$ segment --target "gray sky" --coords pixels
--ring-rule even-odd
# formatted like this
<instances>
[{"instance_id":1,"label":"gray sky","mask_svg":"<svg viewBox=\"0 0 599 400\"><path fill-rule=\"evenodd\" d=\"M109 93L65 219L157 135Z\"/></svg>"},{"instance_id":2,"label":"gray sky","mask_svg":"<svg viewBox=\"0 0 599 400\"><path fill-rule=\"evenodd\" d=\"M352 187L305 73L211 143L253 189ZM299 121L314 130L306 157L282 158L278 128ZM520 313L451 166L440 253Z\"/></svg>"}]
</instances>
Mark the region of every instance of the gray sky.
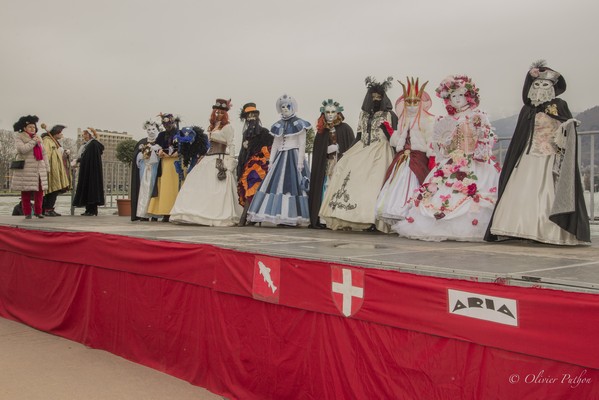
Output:
<instances>
[{"instance_id":1,"label":"gray sky","mask_svg":"<svg viewBox=\"0 0 599 400\"><path fill-rule=\"evenodd\" d=\"M565 77L569 88L562 96L576 112L599 104L599 62L597 21L599 3L591 0L547 0L543 2L522 0L347 1L305 0L293 2L272 1L126 0L78 1L56 0L49 1L1 0L0 128L10 129L20 115L36 114L49 125L60 123L67 125L66 136L75 137L78 126L130 132L135 138L143 138L142 122L162 111L181 115L183 126L195 124L205 128L215 98L232 98L231 117L239 139L241 126L237 116L243 103L256 101L265 127L278 120L274 102L284 92L297 98L300 117L315 123L322 100L332 97L345 107L346 120L354 129L365 92L364 78L370 74L383 81L388 75L405 81L406 74L430 81L428 88L433 100L433 113L445 113L440 100L434 96L434 89L446 75L461 73L472 77L480 89L482 107L493 120L515 114L520 110L522 84L530 63L541 58ZM397 82L388 93L393 102L403 93Z\"/></svg>"}]
</instances>

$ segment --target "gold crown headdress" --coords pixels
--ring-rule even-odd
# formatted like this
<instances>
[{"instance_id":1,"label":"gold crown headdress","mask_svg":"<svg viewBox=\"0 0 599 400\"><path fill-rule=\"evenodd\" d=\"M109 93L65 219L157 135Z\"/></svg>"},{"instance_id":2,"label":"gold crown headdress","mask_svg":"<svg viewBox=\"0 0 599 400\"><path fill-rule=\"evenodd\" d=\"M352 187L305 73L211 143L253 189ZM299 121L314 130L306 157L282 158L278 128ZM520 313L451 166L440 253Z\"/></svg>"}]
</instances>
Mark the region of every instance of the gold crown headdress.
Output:
<instances>
[{"instance_id":1,"label":"gold crown headdress","mask_svg":"<svg viewBox=\"0 0 599 400\"><path fill-rule=\"evenodd\" d=\"M405 100L421 100L422 96L424 92L424 89L428 83L428 80L421 86L419 86L419 77L414 82L414 77L410 78L406 77L407 87L402 82L398 80L401 85L403 89L403 96Z\"/></svg>"}]
</instances>

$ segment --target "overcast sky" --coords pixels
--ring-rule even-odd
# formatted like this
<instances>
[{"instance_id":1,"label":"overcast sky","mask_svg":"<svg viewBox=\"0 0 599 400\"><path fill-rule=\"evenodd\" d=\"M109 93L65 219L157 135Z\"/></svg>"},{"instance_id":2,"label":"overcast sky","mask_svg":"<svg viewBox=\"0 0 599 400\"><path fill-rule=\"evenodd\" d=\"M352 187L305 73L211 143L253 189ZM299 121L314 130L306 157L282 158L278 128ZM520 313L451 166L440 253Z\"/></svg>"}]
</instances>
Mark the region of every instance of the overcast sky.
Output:
<instances>
[{"instance_id":1,"label":"overcast sky","mask_svg":"<svg viewBox=\"0 0 599 400\"><path fill-rule=\"evenodd\" d=\"M86 0L18 1L0 0L1 20L0 128L10 129L20 115L36 114L49 125L60 123L67 125L66 136L75 137L78 128L90 126L102 129L129 132L136 138L143 138L142 122L164 111L180 115L184 126L196 124L205 128L215 98L232 98L231 116L239 138L241 126L237 116L243 103L256 101L265 127L279 119L275 109L276 98L285 93L295 97L299 104L298 116L315 123L322 100L332 97L345 107L346 120L354 129L365 92L364 77L371 75L382 81L388 76L403 80L407 75L430 81L428 88L434 102L433 113L445 113L440 100L434 97L434 89L446 75L462 73L471 76L480 89L482 109L488 112L492 120L515 114L520 110L522 84L531 61L544 58L550 67L563 74L569 87L562 96L574 111L582 111L599 104L598 1L588 0L559 1L471 0L405 1L401 0L345 1L307 0L284 2L271 0L257 1L168 1ZM397 82L388 93L393 102L403 93Z\"/></svg>"}]
</instances>

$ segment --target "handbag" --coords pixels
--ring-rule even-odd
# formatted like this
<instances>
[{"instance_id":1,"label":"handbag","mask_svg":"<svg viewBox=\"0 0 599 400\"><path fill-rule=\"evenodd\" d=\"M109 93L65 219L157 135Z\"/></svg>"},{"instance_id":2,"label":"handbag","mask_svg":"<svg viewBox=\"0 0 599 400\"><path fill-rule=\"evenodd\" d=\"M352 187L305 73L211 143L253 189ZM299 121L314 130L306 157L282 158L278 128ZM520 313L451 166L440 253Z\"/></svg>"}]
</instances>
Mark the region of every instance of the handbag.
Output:
<instances>
[{"instance_id":1,"label":"handbag","mask_svg":"<svg viewBox=\"0 0 599 400\"><path fill-rule=\"evenodd\" d=\"M219 157L216 161L216 165L215 166L218 171L217 176L218 180L222 181L226 179L226 173L227 169L224 165L224 160Z\"/></svg>"},{"instance_id":2,"label":"handbag","mask_svg":"<svg viewBox=\"0 0 599 400\"><path fill-rule=\"evenodd\" d=\"M24 169L25 161L26 160L13 160L10 165L10 169Z\"/></svg>"}]
</instances>

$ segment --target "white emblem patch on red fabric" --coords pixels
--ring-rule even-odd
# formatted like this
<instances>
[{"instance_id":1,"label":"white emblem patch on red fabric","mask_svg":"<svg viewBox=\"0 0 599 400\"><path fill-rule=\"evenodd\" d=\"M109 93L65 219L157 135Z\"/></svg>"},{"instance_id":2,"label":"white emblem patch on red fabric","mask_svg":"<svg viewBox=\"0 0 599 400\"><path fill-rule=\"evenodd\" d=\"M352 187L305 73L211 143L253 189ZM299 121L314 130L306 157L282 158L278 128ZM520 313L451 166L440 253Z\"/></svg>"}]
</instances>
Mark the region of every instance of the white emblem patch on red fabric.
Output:
<instances>
[{"instance_id":1,"label":"white emblem patch on red fabric","mask_svg":"<svg viewBox=\"0 0 599 400\"><path fill-rule=\"evenodd\" d=\"M347 317L353 316L362 306L364 298L364 272L360 270L341 266L331 265L332 279L332 294L335 305L341 313Z\"/></svg>"},{"instance_id":2,"label":"white emblem patch on red fabric","mask_svg":"<svg viewBox=\"0 0 599 400\"><path fill-rule=\"evenodd\" d=\"M280 283L280 259L262 256L256 256L254 260L254 269L252 293L254 298L265 301L275 303L279 303Z\"/></svg>"}]
</instances>

